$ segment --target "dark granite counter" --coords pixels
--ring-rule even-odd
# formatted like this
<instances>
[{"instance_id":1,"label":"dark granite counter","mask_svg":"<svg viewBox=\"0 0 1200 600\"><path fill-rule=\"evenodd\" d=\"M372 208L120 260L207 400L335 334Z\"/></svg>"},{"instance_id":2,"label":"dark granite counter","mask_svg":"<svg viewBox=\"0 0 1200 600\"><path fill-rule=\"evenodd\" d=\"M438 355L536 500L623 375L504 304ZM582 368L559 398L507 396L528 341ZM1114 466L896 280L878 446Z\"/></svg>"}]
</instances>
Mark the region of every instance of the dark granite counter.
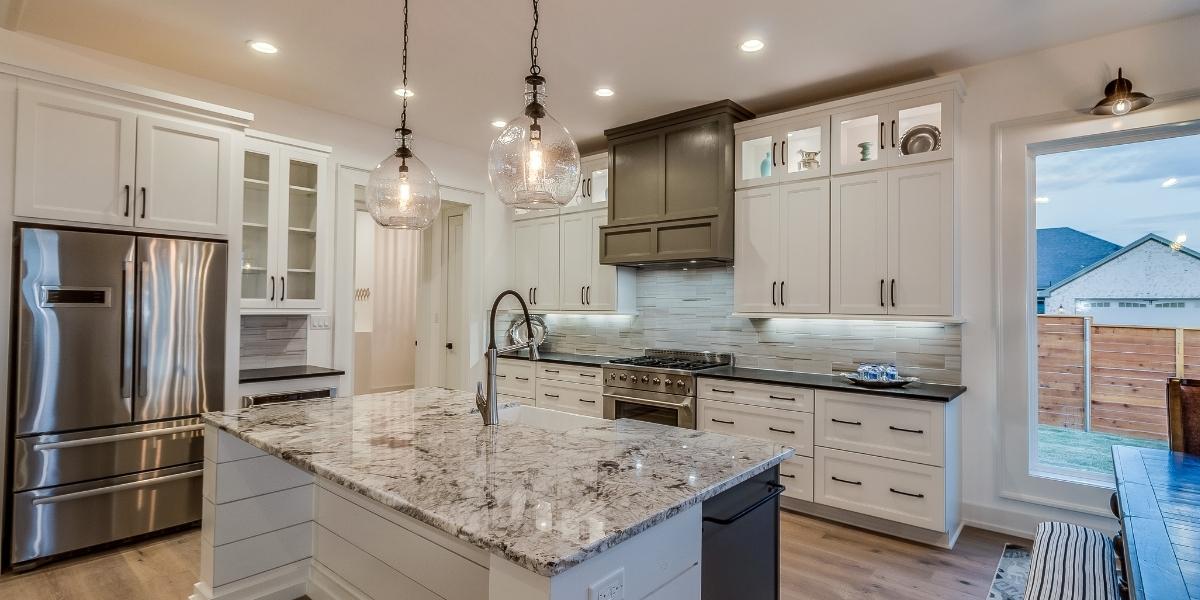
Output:
<instances>
[{"instance_id":1,"label":"dark granite counter","mask_svg":"<svg viewBox=\"0 0 1200 600\"><path fill-rule=\"evenodd\" d=\"M564 364L582 366L600 366L612 360L617 357L550 352L539 352L539 362ZM500 358L513 358L525 360L529 360L529 354L527 350L501 354Z\"/></svg>"},{"instance_id":2,"label":"dark granite counter","mask_svg":"<svg viewBox=\"0 0 1200 600\"><path fill-rule=\"evenodd\" d=\"M344 375L346 371L309 365L301 365L293 366L239 370L239 383L249 383L332 376Z\"/></svg>"},{"instance_id":3,"label":"dark granite counter","mask_svg":"<svg viewBox=\"0 0 1200 600\"><path fill-rule=\"evenodd\" d=\"M966 388L961 386L925 383L914 383L902 388L880 389L867 388L851 384L839 375L819 374L725 366L697 372L699 377L744 381L756 383L783 385L866 394L908 398L918 400L945 402L953 400L965 392Z\"/></svg>"}]
</instances>

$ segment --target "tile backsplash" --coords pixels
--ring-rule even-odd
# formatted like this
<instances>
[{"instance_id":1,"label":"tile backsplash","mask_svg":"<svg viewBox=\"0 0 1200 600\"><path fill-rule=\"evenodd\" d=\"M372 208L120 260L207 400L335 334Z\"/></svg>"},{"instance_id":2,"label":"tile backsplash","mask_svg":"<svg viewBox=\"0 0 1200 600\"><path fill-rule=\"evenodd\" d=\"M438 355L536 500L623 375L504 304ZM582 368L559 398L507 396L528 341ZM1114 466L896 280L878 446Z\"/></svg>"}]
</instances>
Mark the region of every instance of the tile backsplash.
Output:
<instances>
[{"instance_id":1,"label":"tile backsplash","mask_svg":"<svg viewBox=\"0 0 1200 600\"><path fill-rule=\"evenodd\" d=\"M853 370L862 362L895 363L902 374L933 382L957 384L961 381L961 325L940 323L819 319L750 319L731 316L733 305L733 268L712 268L684 270L642 270L637 273L637 315L546 315L549 334L543 350L587 354L621 356L641 354L645 348L691 349L733 353L739 366L821 373Z\"/></svg>"},{"instance_id":2,"label":"tile backsplash","mask_svg":"<svg viewBox=\"0 0 1200 600\"><path fill-rule=\"evenodd\" d=\"M306 365L307 343L307 315L285 316L267 316L241 316L240 369L246 369Z\"/></svg>"}]
</instances>

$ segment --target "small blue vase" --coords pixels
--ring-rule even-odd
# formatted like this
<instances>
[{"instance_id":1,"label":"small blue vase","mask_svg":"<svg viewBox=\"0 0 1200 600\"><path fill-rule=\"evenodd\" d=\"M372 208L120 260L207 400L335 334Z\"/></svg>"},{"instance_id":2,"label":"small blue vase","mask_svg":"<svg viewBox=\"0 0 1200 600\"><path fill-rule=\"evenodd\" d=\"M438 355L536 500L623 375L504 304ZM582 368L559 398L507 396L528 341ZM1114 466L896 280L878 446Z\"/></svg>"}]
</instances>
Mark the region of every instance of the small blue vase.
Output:
<instances>
[{"instance_id":1,"label":"small blue vase","mask_svg":"<svg viewBox=\"0 0 1200 600\"><path fill-rule=\"evenodd\" d=\"M760 164L760 175L763 177L769 177L771 174L771 154L767 153L763 159Z\"/></svg>"}]
</instances>

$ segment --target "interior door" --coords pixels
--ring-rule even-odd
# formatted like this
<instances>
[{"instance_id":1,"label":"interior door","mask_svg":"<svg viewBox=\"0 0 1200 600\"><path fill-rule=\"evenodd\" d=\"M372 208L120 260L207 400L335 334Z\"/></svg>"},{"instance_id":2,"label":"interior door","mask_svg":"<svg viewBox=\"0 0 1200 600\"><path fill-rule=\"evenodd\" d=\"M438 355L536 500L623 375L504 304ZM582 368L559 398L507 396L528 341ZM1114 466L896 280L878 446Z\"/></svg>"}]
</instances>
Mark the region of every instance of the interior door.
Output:
<instances>
[{"instance_id":1,"label":"interior door","mask_svg":"<svg viewBox=\"0 0 1200 600\"><path fill-rule=\"evenodd\" d=\"M463 292L463 214L447 216L446 237L446 283L445 336L445 385L453 389L466 389L465 383L462 379L461 356L470 347L464 333Z\"/></svg>"},{"instance_id":2,"label":"interior door","mask_svg":"<svg viewBox=\"0 0 1200 600\"><path fill-rule=\"evenodd\" d=\"M830 243L830 311L836 314L883 314L887 313L886 296L887 260L887 174L883 171L831 178Z\"/></svg>"},{"instance_id":3,"label":"interior door","mask_svg":"<svg viewBox=\"0 0 1200 600\"><path fill-rule=\"evenodd\" d=\"M952 163L941 162L889 170L888 193L888 311L893 314L910 315L952 315L953 309L954 273L953 269L954 245L953 223L954 217Z\"/></svg>"},{"instance_id":4,"label":"interior door","mask_svg":"<svg viewBox=\"0 0 1200 600\"><path fill-rule=\"evenodd\" d=\"M737 260L734 272L734 303L736 312L755 313L767 313L778 312L780 308L778 298L779 291L781 250L780 197L780 186L766 186L749 190L740 190L735 193L735 252Z\"/></svg>"},{"instance_id":5,"label":"interior door","mask_svg":"<svg viewBox=\"0 0 1200 600\"><path fill-rule=\"evenodd\" d=\"M137 240L138 313L139 319L137 373L133 415L136 422L196 415L222 406L224 401L227 247L226 243L144 237Z\"/></svg>"},{"instance_id":6,"label":"interior door","mask_svg":"<svg viewBox=\"0 0 1200 600\"><path fill-rule=\"evenodd\" d=\"M594 237L589 230L592 223L591 213L574 213L565 215L560 218L561 236L560 254L561 258L561 298L560 307L564 310L584 310L588 308L585 297L586 289L591 283L592 270L589 264L595 254L590 246Z\"/></svg>"},{"instance_id":7,"label":"interior door","mask_svg":"<svg viewBox=\"0 0 1200 600\"><path fill-rule=\"evenodd\" d=\"M227 131L144 115L137 118L137 167L134 209L135 224L142 227L210 234L227 234L227 205L231 165L231 137Z\"/></svg>"},{"instance_id":8,"label":"interior door","mask_svg":"<svg viewBox=\"0 0 1200 600\"><path fill-rule=\"evenodd\" d=\"M536 307L541 310L548 310L557 309L560 304L560 264L559 217L547 217L535 220L536 230L538 269L537 282L534 295Z\"/></svg>"},{"instance_id":9,"label":"interior door","mask_svg":"<svg viewBox=\"0 0 1200 600\"><path fill-rule=\"evenodd\" d=\"M22 84L18 90L15 168L15 214L19 216L113 225L132 225L137 114L110 105L82 100Z\"/></svg>"},{"instance_id":10,"label":"interior door","mask_svg":"<svg viewBox=\"0 0 1200 600\"><path fill-rule=\"evenodd\" d=\"M830 227L830 186L828 178L781 185L779 189L782 269L779 298L781 312L792 313L829 313Z\"/></svg>"},{"instance_id":11,"label":"interior door","mask_svg":"<svg viewBox=\"0 0 1200 600\"><path fill-rule=\"evenodd\" d=\"M590 282L585 290L585 297L588 309L598 311L611 311L616 309L617 301L617 266L600 264L600 226L607 224L607 211L595 211L590 214L590 219L588 235L589 265L591 272Z\"/></svg>"}]
</instances>

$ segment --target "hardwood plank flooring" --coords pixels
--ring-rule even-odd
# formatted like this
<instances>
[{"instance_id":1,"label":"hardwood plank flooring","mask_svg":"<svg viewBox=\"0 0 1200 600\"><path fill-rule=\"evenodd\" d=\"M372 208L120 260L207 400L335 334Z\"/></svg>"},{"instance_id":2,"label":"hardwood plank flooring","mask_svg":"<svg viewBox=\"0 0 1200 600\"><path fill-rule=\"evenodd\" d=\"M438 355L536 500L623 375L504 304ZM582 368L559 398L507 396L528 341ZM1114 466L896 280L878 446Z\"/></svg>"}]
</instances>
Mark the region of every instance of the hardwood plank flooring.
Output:
<instances>
[{"instance_id":1,"label":"hardwood plank flooring","mask_svg":"<svg viewBox=\"0 0 1200 600\"><path fill-rule=\"evenodd\" d=\"M781 600L834 600L869 599L916 600L945 599L984 599L1004 544L1023 540L977 529L965 529L953 551L946 551L800 515L784 512L781 518ZM162 538L48 565L29 573L0 575L0 598L30 600L166 600L187 598L198 578L199 530L189 530Z\"/></svg>"}]
</instances>

